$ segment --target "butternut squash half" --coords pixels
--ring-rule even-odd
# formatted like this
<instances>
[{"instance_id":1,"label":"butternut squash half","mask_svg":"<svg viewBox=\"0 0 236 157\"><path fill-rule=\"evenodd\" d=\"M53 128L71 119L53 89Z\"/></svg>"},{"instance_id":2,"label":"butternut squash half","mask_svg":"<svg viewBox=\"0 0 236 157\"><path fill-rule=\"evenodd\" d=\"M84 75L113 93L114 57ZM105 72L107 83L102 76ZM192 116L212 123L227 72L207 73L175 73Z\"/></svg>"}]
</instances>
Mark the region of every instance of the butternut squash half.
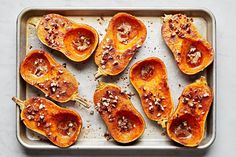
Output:
<instances>
[{"instance_id":1,"label":"butternut squash half","mask_svg":"<svg viewBox=\"0 0 236 157\"><path fill-rule=\"evenodd\" d=\"M166 127L166 124L173 111L173 107L174 107L173 103L168 84L166 68L163 62L158 58L154 57L150 57L136 63L131 67L130 72L130 80L132 84L137 91L140 97L142 106L144 111L148 118L154 121L155 121L159 124L164 128Z\"/></svg>"},{"instance_id":2,"label":"butternut squash half","mask_svg":"<svg viewBox=\"0 0 236 157\"><path fill-rule=\"evenodd\" d=\"M207 84L206 79L205 77L201 77L200 79L196 80L196 82L186 86L182 93L182 94L179 99L179 103L177 108L176 110L170 119L167 124L167 132L169 137L176 142L188 147L194 147L198 145L202 140L204 136L205 126L206 119L212 103L213 97L213 96L212 92L210 88Z\"/></svg>"},{"instance_id":3,"label":"butternut squash half","mask_svg":"<svg viewBox=\"0 0 236 157\"><path fill-rule=\"evenodd\" d=\"M41 97L34 97L30 99L23 101L14 97L11 99L20 106L21 112L21 119L26 126L28 128L48 138L51 142L59 147L68 147L75 143L80 133L81 128L82 126L82 122L81 118L79 114L73 111L68 109L62 108L53 103L53 102Z\"/></svg>"},{"instance_id":4,"label":"butternut squash half","mask_svg":"<svg viewBox=\"0 0 236 157\"><path fill-rule=\"evenodd\" d=\"M97 46L99 38L96 30L90 26L85 24L78 24L71 21L65 17L57 14L50 14L43 16L40 22L37 27L37 34L40 41L45 45L51 48L61 52L68 58L73 61L78 62L84 61L85 60L91 56L91 55L95 50Z\"/></svg>"},{"instance_id":5,"label":"butternut squash half","mask_svg":"<svg viewBox=\"0 0 236 157\"><path fill-rule=\"evenodd\" d=\"M144 120L142 116L135 108L132 104L127 94L121 91L121 88L114 84L112 84L100 83L97 88L94 94L94 101L95 107L100 114L114 140L120 143L129 143L136 140L137 139L143 134L145 128L145 124Z\"/></svg>"},{"instance_id":6,"label":"butternut squash half","mask_svg":"<svg viewBox=\"0 0 236 157\"><path fill-rule=\"evenodd\" d=\"M179 68L183 73L190 75L192 75L204 70L205 68L211 64L214 58L214 54L213 49L209 42L201 36L194 24L193 19L186 16L187 15L180 14L177 14L173 15L165 15L161 31L165 42L172 52Z\"/></svg>"},{"instance_id":7,"label":"butternut squash half","mask_svg":"<svg viewBox=\"0 0 236 157\"><path fill-rule=\"evenodd\" d=\"M47 96L58 102L66 102L70 100L72 100L76 101L80 103L86 107L89 107L89 104L87 100L79 96L78 91L78 82L71 72L70 72L60 64L55 61L47 52L40 50L34 50L30 52L29 53L22 62L20 68L20 73L22 77L26 82L40 90Z\"/></svg>"},{"instance_id":8,"label":"butternut squash half","mask_svg":"<svg viewBox=\"0 0 236 157\"><path fill-rule=\"evenodd\" d=\"M109 24L106 35L102 41L99 45L95 53L95 62L98 66L98 70L95 76L97 78L103 75L110 75L112 76L117 75L123 71L127 66L137 50L137 49L141 47L144 42L146 38L147 32L146 28L142 21L131 15L126 13L119 13L114 15Z\"/></svg>"}]
</instances>

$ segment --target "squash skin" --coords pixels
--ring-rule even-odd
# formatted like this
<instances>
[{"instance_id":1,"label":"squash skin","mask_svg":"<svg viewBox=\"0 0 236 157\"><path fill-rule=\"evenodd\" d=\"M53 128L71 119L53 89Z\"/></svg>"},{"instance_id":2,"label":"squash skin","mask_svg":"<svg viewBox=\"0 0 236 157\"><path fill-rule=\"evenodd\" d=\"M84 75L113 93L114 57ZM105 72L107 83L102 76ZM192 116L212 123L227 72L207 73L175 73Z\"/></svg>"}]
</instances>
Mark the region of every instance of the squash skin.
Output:
<instances>
[{"instance_id":1,"label":"squash skin","mask_svg":"<svg viewBox=\"0 0 236 157\"><path fill-rule=\"evenodd\" d=\"M43 17L37 27L37 35L40 41L45 45L55 50L62 52L66 57L75 62L80 62L85 60L89 58L95 50L97 46L99 39L99 37L97 31L92 27L88 25L84 24L78 24L71 21L65 17L57 14L48 14L44 16ZM86 49L76 49L73 45L73 41L75 41L79 33L81 37L82 35L87 38L89 38L90 46ZM53 32L54 30L54 33L50 33Z\"/></svg>"},{"instance_id":2,"label":"squash skin","mask_svg":"<svg viewBox=\"0 0 236 157\"><path fill-rule=\"evenodd\" d=\"M101 43L99 45L95 53L95 62L98 67L98 77L101 75L110 75L112 76L117 75L123 71L127 66L132 58L135 54L137 50L141 47L145 40L147 35L147 32L146 27L143 22L136 18L136 17L126 13L121 12L113 16L111 20L107 29L107 32ZM121 32L117 29L126 29L130 29L130 31L124 43L119 37L120 33ZM106 57L105 53L107 53L107 57ZM123 26L125 28L120 28Z\"/></svg>"},{"instance_id":3,"label":"squash skin","mask_svg":"<svg viewBox=\"0 0 236 157\"><path fill-rule=\"evenodd\" d=\"M208 85L207 84L205 76L200 78L193 83L186 86L182 94L179 99L179 103L177 108L167 124L167 133L170 138L176 142L182 145L189 147L194 147L200 144L204 136L204 130L206 119L212 103L213 97L212 91ZM178 134L177 130L178 126L182 125L182 123L186 123L186 126L190 128L190 130L188 130L190 137L182 136L184 135L183 133L181 138L177 136L181 134ZM195 104L194 105L194 102L201 101ZM183 131L186 131L186 128L183 128ZM191 95L191 98L189 98L189 95ZM177 133L178 135L175 134Z\"/></svg>"},{"instance_id":4,"label":"squash skin","mask_svg":"<svg viewBox=\"0 0 236 157\"><path fill-rule=\"evenodd\" d=\"M22 62L20 68L20 73L22 77L26 82L40 90L47 96L58 102L66 102L70 100L74 100L75 98L78 94L78 83L76 79L71 72L70 72L65 68L54 60L47 52L40 50L34 50L30 52L29 53ZM38 65L41 58L43 68L45 64L47 68L47 70L39 76L35 75L35 71L38 72L34 69L39 69L40 66L36 65L36 62Z\"/></svg>"},{"instance_id":5,"label":"squash skin","mask_svg":"<svg viewBox=\"0 0 236 157\"><path fill-rule=\"evenodd\" d=\"M129 77L130 77L130 81L138 93L141 100L142 107L147 117L151 120L155 121L159 124L164 128L166 127L166 123L171 115L174 107L168 84L166 67L165 66L161 59L154 57L150 57L136 63L131 67ZM145 76L145 72L148 71L148 68L151 69Z\"/></svg>"},{"instance_id":6,"label":"squash skin","mask_svg":"<svg viewBox=\"0 0 236 157\"><path fill-rule=\"evenodd\" d=\"M173 54L179 68L183 73L190 75L192 75L204 70L204 69L212 63L214 58L214 51L212 47L209 42L202 37L193 23L191 18L189 18L185 15L181 14L177 14L173 15L166 15L164 18L163 24L161 30L162 36L166 44L169 48ZM200 56L197 62L193 62L189 61L187 56L190 51L191 46L195 47L197 51L201 52Z\"/></svg>"},{"instance_id":7,"label":"squash skin","mask_svg":"<svg viewBox=\"0 0 236 157\"><path fill-rule=\"evenodd\" d=\"M77 140L81 130L82 124L82 120L79 114L69 109L67 109L60 107L53 103L53 102L41 97L33 97L27 100L23 101L20 100L14 97L13 96L13 101L17 103L20 107L22 111L21 112L21 119L27 128L36 132L46 137L54 144L58 146L59 147L68 147L75 143ZM64 128L62 129L59 128L63 126Z\"/></svg>"},{"instance_id":8,"label":"squash skin","mask_svg":"<svg viewBox=\"0 0 236 157\"><path fill-rule=\"evenodd\" d=\"M138 139L143 133L146 125L144 120L141 114L134 107L129 99L127 94L121 92L121 88L114 84L106 83L101 82L98 86L94 94L94 101L95 107L99 113L106 125L109 132L116 142L123 143L129 143L134 141ZM98 105L101 104L102 99L107 96L108 91L112 92L114 97L117 96L117 103L115 107L111 107L111 111L109 112L105 109L104 109ZM132 124L132 127L125 131L126 130L121 130L119 127L119 121L123 116L127 119L130 124ZM112 101L114 101L113 98Z\"/></svg>"}]
</instances>

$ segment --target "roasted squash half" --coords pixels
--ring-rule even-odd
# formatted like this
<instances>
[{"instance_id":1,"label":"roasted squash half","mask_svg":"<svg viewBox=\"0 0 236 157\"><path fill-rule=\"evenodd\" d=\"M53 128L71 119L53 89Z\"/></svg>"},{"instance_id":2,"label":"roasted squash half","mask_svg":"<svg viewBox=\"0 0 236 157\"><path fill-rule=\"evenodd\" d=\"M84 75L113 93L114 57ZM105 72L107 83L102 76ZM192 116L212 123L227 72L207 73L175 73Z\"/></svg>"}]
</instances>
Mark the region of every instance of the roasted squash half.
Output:
<instances>
[{"instance_id":1,"label":"roasted squash half","mask_svg":"<svg viewBox=\"0 0 236 157\"><path fill-rule=\"evenodd\" d=\"M79 62L83 61L90 57L92 53L93 53L97 46L99 38L96 30L90 26L85 24L78 24L71 21L65 17L57 14L49 14L44 16L43 16L37 27L37 34L40 41L45 45L51 48L61 52L72 61Z\"/></svg>"},{"instance_id":2,"label":"roasted squash half","mask_svg":"<svg viewBox=\"0 0 236 157\"><path fill-rule=\"evenodd\" d=\"M120 143L129 143L136 140L137 139L143 134L145 128L145 124L144 120L142 116L135 108L132 104L127 94L121 91L121 88L114 84L108 84L100 82L95 92L94 97L94 101L95 107L100 114L114 140Z\"/></svg>"},{"instance_id":3,"label":"roasted squash half","mask_svg":"<svg viewBox=\"0 0 236 157\"><path fill-rule=\"evenodd\" d=\"M137 50L137 49L141 47L144 42L146 38L147 32L146 28L142 21L131 15L126 13L119 13L114 15L109 24L105 37L99 45L95 53L95 62L98 66L98 70L96 76L96 78L103 75L110 75L112 76L117 75L123 71L127 66Z\"/></svg>"},{"instance_id":4,"label":"roasted squash half","mask_svg":"<svg viewBox=\"0 0 236 157\"><path fill-rule=\"evenodd\" d=\"M158 58L154 57L150 57L136 63L131 67L130 74L130 80L132 84L137 91L140 97L142 106L144 111L148 118L152 120L157 122L159 124L164 128L166 127L166 124L173 111L173 107L174 107L173 103L168 84L166 68L163 62Z\"/></svg>"},{"instance_id":5,"label":"roasted squash half","mask_svg":"<svg viewBox=\"0 0 236 157\"><path fill-rule=\"evenodd\" d=\"M169 137L176 142L188 147L193 147L199 145L199 144L202 140L204 136L205 126L206 119L212 103L213 97L212 92L210 88L207 84L206 79L205 77L201 77L200 79L196 80L196 82L186 86L182 93L182 94L179 99L179 103L177 108L176 110L170 119L167 124L167 132Z\"/></svg>"},{"instance_id":6,"label":"roasted squash half","mask_svg":"<svg viewBox=\"0 0 236 157\"><path fill-rule=\"evenodd\" d=\"M174 56L178 66L181 71L186 74L191 75L195 74L203 70L209 65L213 62L214 54L213 49L209 42L202 37L195 26L193 22L193 19L186 16L187 15L180 14L176 14L174 15L165 15L161 31L163 37L165 42L172 52Z\"/></svg>"},{"instance_id":7,"label":"roasted squash half","mask_svg":"<svg viewBox=\"0 0 236 157\"><path fill-rule=\"evenodd\" d=\"M21 119L26 126L28 128L48 138L51 142L59 147L68 147L75 143L80 133L81 128L82 126L82 122L81 118L79 114L73 111L68 109L62 108L53 103L53 102L41 97L34 97L30 99L23 101L14 97L11 99L20 106L21 112Z\"/></svg>"},{"instance_id":8,"label":"roasted squash half","mask_svg":"<svg viewBox=\"0 0 236 157\"><path fill-rule=\"evenodd\" d=\"M48 96L54 100L58 102L66 102L70 100L78 101L78 102L82 104L86 107L89 107L89 103L85 99L80 97L78 93L78 82L71 72L70 72L60 64L55 61L47 52L40 50L33 50L27 55L21 64L20 69L20 73L22 77L26 82L42 91L46 96Z\"/></svg>"}]
</instances>

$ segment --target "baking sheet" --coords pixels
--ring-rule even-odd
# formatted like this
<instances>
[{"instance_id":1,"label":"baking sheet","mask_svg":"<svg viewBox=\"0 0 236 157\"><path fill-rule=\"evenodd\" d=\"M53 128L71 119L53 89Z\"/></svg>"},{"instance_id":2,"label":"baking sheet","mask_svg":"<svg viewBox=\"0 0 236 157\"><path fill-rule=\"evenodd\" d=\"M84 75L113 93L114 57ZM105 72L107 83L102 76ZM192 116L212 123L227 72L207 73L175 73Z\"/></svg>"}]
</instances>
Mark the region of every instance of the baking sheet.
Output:
<instances>
[{"instance_id":1,"label":"baking sheet","mask_svg":"<svg viewBox=\"0 0 236 157\"><path fill-rule=\"evenodd\" d=\"M112 8L101 9L95 8L91 9L61 8L30 8L22 11L18 18L17 47L17 96L24 100L34 95L45 96L33 87L25 83L19 74L19 65L29 51L35 49L41 49L48 52L61 64L66 63L67 67L75 76L80 84L79 89L80 95L90 101L92 106L89 110L81 106L76 105L72 102L59 105L61 106L75 110L80 114L83 120L83 127L77 142L68 149L121 149L185 149L185 148L171 141L167 136L164 130L154 122L148 119L141 108L139 97L129 80L128 74L131 66L138 61L151 56L159 57L163 60L166 66L168 74L168 81L175 106L178 104L178 97L180 96L184 86L194 81L202 75L206 76L209 84L212 87L216 98L215 83L216 85L215 73L216 61L204 71L194 76L188 76L183 74L178 68L172 54L165 44L161 36L161 30L162 16L165 14L184 13L193 18L195 24L201 33L212 45L215 51L215 20L211 13L203 9L186 8L188 9L174 8L169 9L151 8L146 9L138 8L129 9L123 8L122 9ZM50 13L58 13L67 17L75 22L89 24L97 30L101 41L104 35L110 19L116 12L124 11L132 14L136 16L144 22L147 28L147 38L143 46L135 56L123 73L114 77L106 77L99 79L101 81L115 83L127 91L136 94L131 99L132 103L143 116L146 122L146 128L142 137L136 142L126 145L121 145L113 141L107 141L103 135L106 131L106 127L99 115L93 107L93 94L95 90L97 83L94 79L94 75L97 69L95 64L93 54L87 61L80 63L75 63L66 58L62 53L50 49L43 45L37 37L36 32L35 23L39 20L42 15ZM43 137L27 129L19 118L19 109L17 109L17 137L21 144L28 148L42 149L56 149L57 147L53 145ZM214 140L215 136L215 98L211 110L209 113L206 125L206 132L205 137L197 149L203 149L209 147Z\"/></svg>"}]
</instances>

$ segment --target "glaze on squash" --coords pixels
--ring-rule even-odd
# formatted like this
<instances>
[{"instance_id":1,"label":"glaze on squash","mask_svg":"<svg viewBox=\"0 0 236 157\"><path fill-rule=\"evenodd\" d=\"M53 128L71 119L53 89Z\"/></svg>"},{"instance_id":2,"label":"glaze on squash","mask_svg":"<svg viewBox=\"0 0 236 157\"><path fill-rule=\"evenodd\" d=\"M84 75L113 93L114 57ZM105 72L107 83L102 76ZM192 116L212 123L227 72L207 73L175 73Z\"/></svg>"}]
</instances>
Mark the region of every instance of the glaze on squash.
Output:
<instances>
[{"instance_id":1,"label":"glaze on squash","mask_svg":"<svg viewBox=\"0 0 236 157\"><path fill-rule=\"evenodd\" d=\"M137 139L143 134L145 128L145 124L144 120L142 116L135 108L132 104L127 94L122 92L120 87L116 85L112 84L100 83L97 88L94 94L94 101L95 107L100 114L114 140L120 143L129 143L136 140Z\"/></svg>"},{"instance_id":2,"label":"glaze on squash","mask_svg":"<svg viewBox=\"0 0 236 157\"><path fill-rule=\"evenodd\" d=\"M152 120L157 122L159 124L164 128L166 127L166 123L168 119L171 115L173 110L173 103L172 99L168 85L167 75L166 68L164 64L159 58L151 57L150 57L136 63L131 67L130 74L130 80L132 84L137 91L141 100L141 103L144 111L148 118Z\"/></svg>"},{"instance_id":3,"label":"glaze on squash","mask_svg":"<svg viewBox=\"0 0 236 157\"><path fill-rule=\"evenodd\" d=\"M213 62L214 54L213 49L209 42L202 37L195 26L193 22L193 19L181 14L177 14L173 15L165 15L161 31L165 42L172 52L174 56L178 66L181 71L186 74L191 75L195 74L203 70L209 65Z\"/></svg>"},{"instance_id":4,"label":"glaze on squash","mask_svg":"<svg viewBox=\"0 0 236 157\"><path fill-rule=\"evenodd\" d=\"M74 100L79 102L85 106L85 107L89 107L89 105L87 101L79 96L78 93L78 82L71 72L70 72L60 64L55 61L47 52L40 50L33 50L28 54L21 64L20 69L20 73L22 77L26 82L42 91L46 96L48 96L54 100L58 102L66 102L70 100Z\"/></svg>"},{"instance_id":5,"label":"glaze on squash","mask_svg":"<svg viewBox=\"0 0 236 157\"><path fill-rule=\"evenodd\" d=\"M79 114L73 111L68 109L62 108L53 103L53 102L41 97L34 97L30 99L23 101L20 100L13 96L12 100L20 106L21 112L21 119L26 126L28 128L48 138L51 142L59 147L68 147L75 143L80 133L81 128L82 126L82 122L81 118Z\"/></svg>"},{"instance_id":6,"label":"glaze on squash","mask_svg":"<svg viewBox=\"0 0 236 157\"><path fill-rule=\"evenodd\" d=\"M188 147L194 147L198 145L202 140L204 136L204 131L206 119L212 103L213 97L212 92L210 88L207 84L205 76L200 78L195 82L191 84L186 86L182 93L182 94L179 99L179 103L177 108L176 110L170 119L167 124L167 132L169 137L176 142Z\"/></svg>"},{"instance_id":7,"label":"glaze on squash","mask_svg":"<svg viewBox=\"0 0 236 157\"><path fill-rule=\"evenodd\" d=\"M43 16L37 28L37 33L38 37L43 44L51 48L61 52L72 61L79 62L83 61L90 57L91 55L95 50L97 46L99 38L98 40L98 34L95 29L88 25L84 24L78 24L71 21L65 17L57 14L49 14L44 16Z\"/></svg>"},{"instance_id":8,"label":"glaze on squash","mask_svg":"<svg viewBox=\"0 0 236 157\"><path fill-rule=\"evenodd\" d=\"M99 45L96 51L95 56L95 62L98 67L98 71L96 75L96 79L97 78L102 75L110 75L112 76L117 75L125 69L136 52L142 45L146 38L147 32L146 27L143 22L136 18L136 17L126 13L119 13L114 15L109 24L105 37Z\"/></svg>"}]
</instances>

